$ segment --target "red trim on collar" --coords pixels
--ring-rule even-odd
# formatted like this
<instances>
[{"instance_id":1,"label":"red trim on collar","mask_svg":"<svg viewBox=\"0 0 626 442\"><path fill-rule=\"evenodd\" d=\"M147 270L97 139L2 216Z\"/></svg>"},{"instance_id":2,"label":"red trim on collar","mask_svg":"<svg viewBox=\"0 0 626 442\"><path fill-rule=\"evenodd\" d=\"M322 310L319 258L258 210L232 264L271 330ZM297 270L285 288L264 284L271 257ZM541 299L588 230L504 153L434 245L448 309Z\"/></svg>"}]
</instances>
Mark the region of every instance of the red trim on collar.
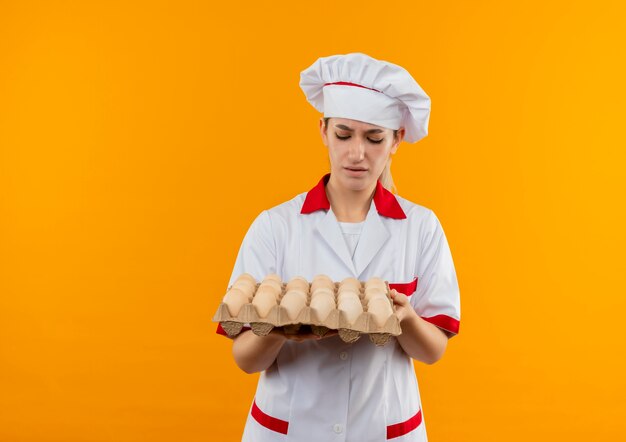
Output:
<instances>
[{"instance_id":1,"label":"red trim on collar","mask_svg":"<svg viewBox=\"0 0 626 442\"><path fill-rule=\"evenodd\" d=\"M406 215L405 214L393 193L384 188L380 181L377 181L377 186L373 198L374 202L379 213L384 216L396 219L405 219Z\"/></svg>"},{"instance_id":2,"label":"red trim on collar","mask_svg":"<svg viewBox=\"0 0 626 442\"><path fill-rule=\"evenodd\" d=\"M307 194L300 213L303 214L308 214L318 210L326 210L330 209L330 203L328 200L325 190L325 186L330 178L330 174L325 174L315 187L310 190Z\"/></svg>"},{"instance_id":3,"label":"red trim on collar","mask_svg":"<svg viewBox=\"0 0 626 442\"><path fill-rule=\"evenodd\" d=\"M389 218L400 219L405 219L406 216L395 196L389 191L383 187L380 181L377 181L376 189L373 198L378 213ZM300 213L303 214L309 214L318 210L326 210L330 209L330 204L325 191L325 186L330 178L330 174L325 174L315 187L310 190L307 194Z\"/></svg>"}]
</instances>

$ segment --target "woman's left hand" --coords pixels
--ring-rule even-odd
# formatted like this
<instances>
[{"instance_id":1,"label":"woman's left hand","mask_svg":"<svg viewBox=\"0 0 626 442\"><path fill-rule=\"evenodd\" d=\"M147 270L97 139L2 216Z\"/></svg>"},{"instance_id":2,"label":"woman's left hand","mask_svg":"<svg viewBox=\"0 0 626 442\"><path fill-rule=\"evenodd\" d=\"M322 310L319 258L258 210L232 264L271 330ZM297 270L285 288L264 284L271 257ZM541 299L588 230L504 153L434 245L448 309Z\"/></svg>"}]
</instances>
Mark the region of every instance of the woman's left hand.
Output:
<instances>
[{"instance_id":1,"label":"woman's left hand","mask_svg":"<svg viewBox=\"0 0 626 442\"><path fill-rule=\"evenodd\" d=\"M417 314L409 302L409 298L405 295L396 291L395 289L390 290L390 295L393 301L395 308L395 312L401 323L410 318L417 316Z\"/></svg>"},{"instance_id":2,"label":"woman's left hand","mask_svg":"<svg viewBox=\"0 0 626 442\"><path fill-rule=\"evenodd\" d=\"M420 317L411 305L407 296L394 290L390 290L390 295L396 308L396 314L400 321L402 332L397 339L404 351L412 358L424 362L428 364L432 364L441 358L447 346L448 337L443 330Z\"/></svg>"}]
</instances>

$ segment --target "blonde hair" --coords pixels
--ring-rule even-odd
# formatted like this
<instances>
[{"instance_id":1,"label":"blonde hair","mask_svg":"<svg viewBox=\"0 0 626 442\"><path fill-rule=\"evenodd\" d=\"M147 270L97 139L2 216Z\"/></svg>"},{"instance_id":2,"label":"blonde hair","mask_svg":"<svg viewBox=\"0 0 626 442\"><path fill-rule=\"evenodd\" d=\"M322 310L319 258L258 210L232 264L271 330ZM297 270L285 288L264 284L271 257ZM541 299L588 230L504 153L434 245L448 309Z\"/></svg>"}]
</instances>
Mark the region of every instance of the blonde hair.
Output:
<instances>
[{"instance_id":1,"label":"blonde hair","mask_svg":"<svg viewBox=\"0 0 626 442\"><path fill-rule=\"evenodd\" d=\"M397 189L393 180L390 167L391 167L391 155L390 155L380 176L379 179L383 187L393 193L397 193ZM324 117L323 119L325 128L328 128L328 121L331 117ZM393 130L394 140L397 136L398 130Z\"/></svg>"},{"instance_id":2,"label":"blonde hair","mask_svg":"<svg viewBox=\"0 0 626 442\"><path fill-rule=\"evenodd\" d=\"M390 167L391 167L391 155L390 155L380 176L379 179L383 187L393 193L397 193L397 189L393 180Z\"/></svg>"}]
</instances>

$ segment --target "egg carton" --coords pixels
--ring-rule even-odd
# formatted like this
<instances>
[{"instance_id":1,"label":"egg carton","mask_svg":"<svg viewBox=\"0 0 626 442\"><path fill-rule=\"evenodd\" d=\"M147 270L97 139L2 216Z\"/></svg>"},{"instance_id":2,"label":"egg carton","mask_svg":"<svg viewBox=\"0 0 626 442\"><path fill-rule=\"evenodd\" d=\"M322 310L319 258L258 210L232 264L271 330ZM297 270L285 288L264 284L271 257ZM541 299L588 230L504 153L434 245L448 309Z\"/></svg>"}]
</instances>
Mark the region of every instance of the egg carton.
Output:
<instances>
[{"instance_id":1,"label":"egg carton","mask_svg":"<svg viewBox=\"0 0 626 442\"><path fill-rule=\"evenodd\" d=\"M354 343L365 333L375 345L382 346L386 344L391 336L397 336L401 334L400 323L395 311L395 307L389 293L389 286L386 282L386 296L392 307L393 312L382 326L377 325L371 313L367 312L367 305L363 297L364 285L362 281L359 296L364 311L351 323L345 318L345 313L337 308L333 309L324 320L318 318L317 311L309 306L311 301L311 292L308 293L306 306L302 308L296 318L290 319L285 308L279 304L273 307L265 318L259 317L255 307L251 302L243 305L236 317L231 316L226 304L221 302L213 318L213 322L219 322L226 333L230 337L235 337L242 331L244 324L249 324L253 332L259 336L267 336L274 328L281 328L285 334L297 334L309 328L313 334L322 337L331 330L337 330L339 337L346 343ZM334 295L337 300L339 283L335 283ZM279 299L285 295L286 284L282 283L282 290ZM255 294L260 284L256 283Z\"/></svg>"}]
</instances>

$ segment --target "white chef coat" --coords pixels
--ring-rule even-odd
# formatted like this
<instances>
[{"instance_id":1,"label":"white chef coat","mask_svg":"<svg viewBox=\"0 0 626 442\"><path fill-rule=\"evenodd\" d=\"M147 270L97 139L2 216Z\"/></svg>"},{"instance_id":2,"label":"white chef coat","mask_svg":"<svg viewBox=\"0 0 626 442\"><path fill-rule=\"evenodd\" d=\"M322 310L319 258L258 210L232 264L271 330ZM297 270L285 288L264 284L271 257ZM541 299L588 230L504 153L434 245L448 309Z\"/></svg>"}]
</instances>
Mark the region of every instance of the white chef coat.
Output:
<instances>
[{"instance_id":1,"label":"white chef coat","mask_svg":"<svg viewBox=\"0 0 626 442\"><path fill-rule=\"evenodd\" d=\"M352 260L338 223L325 193L325 185L331 175L327 173L313 189L271 209L261 212L251 225L241 245L228 286L244 271L261 280L269 273L276 273L285 281L300 275L311 281L316 274L325 274L337 282L350 276L363 281L376 276L388 281L390 286L410 297L410 303L420 316L454 336L459 332L460 304L458 283L448 243L438 219L431 210L394 195L378 183ZM365 335L353 344L344 343L337 335L326 339L301 342L286 341L272 366L261 373L242 439L247 442L293 441L298 442L379 442L385 440L427 442L425 425L418 385L411 359L393 337L382 347L375 346ZM218 333L224 333L218 325Z\"/></svg>"},{"instance_id":2,"label":"white chef coat","mask_svg":"<svg viewBox=\"0 0 626 442\"><path fill-rule=\"evenodd\" d=\"M363 226L365 222L361 222L356 223L346 222L338 222L339 225L345 240L348 247L349 253L352 259L354 260L354 255L360 236Z\"/></svg>"}]
</instances>

